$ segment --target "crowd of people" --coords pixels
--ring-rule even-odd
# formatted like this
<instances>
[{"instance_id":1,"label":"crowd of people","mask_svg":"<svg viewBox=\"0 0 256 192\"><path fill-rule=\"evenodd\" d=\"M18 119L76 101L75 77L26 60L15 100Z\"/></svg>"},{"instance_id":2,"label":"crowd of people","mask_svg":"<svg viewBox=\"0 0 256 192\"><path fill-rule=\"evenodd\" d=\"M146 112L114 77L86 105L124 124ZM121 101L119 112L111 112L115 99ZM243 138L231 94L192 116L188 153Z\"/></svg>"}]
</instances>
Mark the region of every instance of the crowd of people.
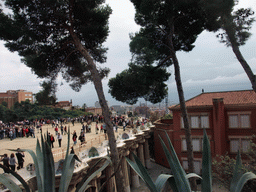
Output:
<instances>
[{"instance_id":1,"label":"crowd of people","mask_svg":"<svg viewBox=\"0 0 256 192\"><path fill-rule=\"evenodd\" d=\"M44 120L44 119L32 121L25 120L21 122L11 123L11 122L6 124L0 121L0 139L8 138L12 140L18 137L35 137L35 130L39 133L42 132L42 126L45 124L51 124L55 134L51 134L49 130L48 135L49 133L50 147L54 148L55 141L57 141L59 147L61 147L62 141L62 136L68 133L67 132L68 127L73 125L67 125L70 121L74 126L74 123L81 123L81 129L79 135L75 130L71 133L72 135L73 145L76 145L79 139L81 145L86 144L86 133L91 133L92 129L92 122L95 122L95 134L101 133L105 133L105 139L107 139L107 127L104 121L104 117L100 115L96 116L89 115L91 116L86 116L72 119L68 118L64 118L52 120ZM17 170L23 168L25 154L18 148L16 154L12 153L8 156L7 154L2 155L0 161L8 168L14 171L16 170L16 164L17 166ZM118 132L118 128L123 129L124 132L129 125L131 128L140 126L142 124L146 123L145 118L141 121L138 120L134 122L128 118L124 116L117 116L111 117L112 125L114 131Z\"/></svg>"}]
</instances>

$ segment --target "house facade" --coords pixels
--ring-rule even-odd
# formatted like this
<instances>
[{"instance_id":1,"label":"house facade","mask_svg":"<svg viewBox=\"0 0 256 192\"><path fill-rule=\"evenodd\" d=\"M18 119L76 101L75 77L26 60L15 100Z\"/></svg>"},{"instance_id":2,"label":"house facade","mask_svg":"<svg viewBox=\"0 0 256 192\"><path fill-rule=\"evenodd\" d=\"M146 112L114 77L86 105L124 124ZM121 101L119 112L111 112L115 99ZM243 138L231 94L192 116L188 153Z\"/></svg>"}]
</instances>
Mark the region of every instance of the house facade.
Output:
<instances>
[{"instance_id":1,"label":"house facade","mask_svg":"<svg viewBox=\"0 0 256 192\"><path fill-rule=\"evenodd\" d=\"M67 110L71 110L72 108L72 100L70 101L60 101L55 104L55 107L58 108L64 109Z\"/></svg>"},{"instance_id":2,"label":"house facade","mask_svg":"<svg viewBox=\"0 0 256 192\"><path fill-rule=\"evenodd\" d=\"M195 171L200 174L201 170L203 129L206 129L209 140L211 145L212 157L219 155L225 155L227 152L230 157L235 157L238 149L243 153L247 152L250 146L250 141L253 135L256 135L256 93L251 90L246 90L244 91L214 92L208 93L203 93L191 99L186 101L187 108L191 130L194 159ZM164 138L164 132L166 130L172 142L178 156L185 170L188 168L187 155L187 151L182 114L181 115L180 105L176 105L169 108L173 115L173 122L168 124L164 123L160 121L155 123L156 127L155 134L160 135ZM168 164L163 154L156 154L156 162L168 167ZM159 141L156 136L155 144L160 142ZM161 145L155 145L160 149ZM159 153L162 151L157 149L156 151Z\"/></svg>"}]
</instances>

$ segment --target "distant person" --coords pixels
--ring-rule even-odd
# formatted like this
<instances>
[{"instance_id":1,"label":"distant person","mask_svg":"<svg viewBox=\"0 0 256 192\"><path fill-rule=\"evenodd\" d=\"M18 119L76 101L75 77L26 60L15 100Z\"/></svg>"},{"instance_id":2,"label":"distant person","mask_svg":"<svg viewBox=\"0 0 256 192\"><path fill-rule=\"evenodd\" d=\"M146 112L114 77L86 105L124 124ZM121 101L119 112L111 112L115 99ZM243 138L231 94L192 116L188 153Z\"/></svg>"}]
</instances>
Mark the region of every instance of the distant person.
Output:
<instances>
[{"instance_id":1,"label":"distant person","mask_svg":"<svg viewBox=\"0 0 256 192\"><path fill-rule=\"evenodd\" d=\"M21 169L22 167L23 169L24 162L24 158L25 156L23 151L22 153L19 147L17 150L16 156L18 161L18 165L17 170Z\"/></svg>"},{"instance_id":2,"label":"distant person","mask_svg":"<svg viewBox=\"0 0 256 192\"><path fill-rule=\"evenodd\" d=\"M96 134L98 134L98 130L99 130L97 121L96 123L95 130Z\"/></svg>"},{"instance_id":3,"label":"distant person","mask_svg":"<svg viewBox=\"0 0 256 192\"><path fill-rule=\"evenodd\" d=\"M72 140L73 138L74 145L76 145L77 141L77 135L75 130L74 129Z\"/></svg>"},{"instance_id":4,"label":"distant person","mask_svg":"<svg viewBox=\"0 0 256 192\"><path fill-rule=\"evenodd\" d=\"M58 135L58 127L56 125L55 130L55 134Z\"/></svg>"},{"instance_id":5,"label":"distant person","mask_svg":"<svg viewBox=\"0 0 256 192\"><path fill-rule=\"evenodd\" d=\"M81 145L85 143L85 136L84 132L81 132L80 137L79 135L79 139L81 143Z\"/></svg>"},{"instance_id":6,"label":"distant person","mask_svg":"<svg viewBox=\"0 0 256 192\"><path fill-rule=\"evenodd\" d=\"M58 132L57 138L59 145L59 147L61 147L62 137L63 136L59 133Z\"/></svg>"},{"instance_id":7,"label":"distant person","mask_svg":"<svg viewBox=\"0 0 256 192\"><path fill-rule=\"evenodd\" d=\"M50 138L51 147L54 148L54 144L55 140L53 134L52 135L51 133Z\"/></svg>"},{"instance_id":8,"label":"distant person","mask_svg":"<svg viewBox=\"0 0 256 192\"><path fill-rule=\"evenodd\" d=\"M13 152L10 157L9 163L10 161L10 167L12 171L15 171L16 166L17 162L14 154Z\"/></svg>"}]
</instances>

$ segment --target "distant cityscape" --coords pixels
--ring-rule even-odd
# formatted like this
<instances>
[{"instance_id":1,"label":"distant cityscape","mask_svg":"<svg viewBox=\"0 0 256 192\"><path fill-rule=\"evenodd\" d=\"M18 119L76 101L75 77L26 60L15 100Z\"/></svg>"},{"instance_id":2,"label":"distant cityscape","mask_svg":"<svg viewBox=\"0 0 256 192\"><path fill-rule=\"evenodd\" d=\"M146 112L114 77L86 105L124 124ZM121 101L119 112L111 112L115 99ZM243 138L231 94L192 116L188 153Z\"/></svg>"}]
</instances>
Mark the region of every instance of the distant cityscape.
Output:
<instances>
[{"instance_id":1,"label":"distant cityscape","mask_svg":"<svg viewBox=\"0 0 256 192\"><path fill-rule=\"evenodd\" d=\"M146 112L147 111L157 111L160 113L167 113L169 112L168 108L169 104L167 100L157 104L152 104L148 105L147 103L143 103L141 102L137 105L109 105L109 102L107 102L112 114L119 115L127 114L129 112L134 112L136 108L140 107L141 108L147 108ZM1 92L0 95L0 105L4 102L8 103L7 104L8 109L9 108L13 107L16 102L19 102L28 100L32 103L35 103L35 99L33 97L33 93L29 91L23 90L19 89L21 90L8 90L5 92ZM81 106L77 105L73 106L73 102L72 99L69 101L58 101L54 106L54 107L59 108L66 109L64 110L78 109L85 108L86 111L95 114L102 114L101 106L100 105L99 100L95 102L94 106L86 106L86 103ZM150 114L145 114L146 117Z\"/></svg>"}]
</instances>

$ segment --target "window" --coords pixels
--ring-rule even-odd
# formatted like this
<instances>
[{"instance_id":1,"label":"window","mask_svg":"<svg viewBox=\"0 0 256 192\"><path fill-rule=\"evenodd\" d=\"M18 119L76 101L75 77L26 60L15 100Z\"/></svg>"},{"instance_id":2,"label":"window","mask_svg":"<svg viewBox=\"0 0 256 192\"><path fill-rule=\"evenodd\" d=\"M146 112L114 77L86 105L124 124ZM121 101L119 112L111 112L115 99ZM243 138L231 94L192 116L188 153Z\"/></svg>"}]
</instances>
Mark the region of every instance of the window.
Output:
<instances>
[{"instance_id":1,"label":"window","mask_svg":"<svg viewBox=\"0 0 256 192\"><path fill-rule=\"evenodd\" d=\"M192 138L193 151L196 152L201 152L203 147L203 138ZM182 151L187 151L187 147L186 140L185 138L182 138L182 144L181 142L182 146Z\"/></svg>"},{"instance_id":2,"label":"window","mask_svg":"<svg viewBox=\"0 0 256 192\"><path fill-rule=\"evenodd\" d=\"M196 175L197 174L201 174L201 160L194 160L194 166ZM188 161L187 160L183 160L182 163L182 167L183 165L184 170L188 170Z\"/></svg>"},{"instance_id":3,"label":"window","mask_svg":"<svg viewBox=\"0 0 256 192\"><path fill-rule=\"evenodd\" d=\"M189 122L191 126L191 128L209 128L209 116L206 114L199 114L195 115L189 115ZM184 128L183 116L182 118L181 116L181 128Z\"/></svg>"},{"instance_id":4,"label":"window","mask_svg":"<svg viewBox=\"0 0 256 192\"><path fill-rule=\"evenodd\" d=\"M233 153L237 153L239 149L241 153L245 153L248 152L249 148L250 150L250 139L244 138L230 138L230 152Z\"/></svg>"},{"instance_id":5,"label":"window","mask_svg":"<svg viewBox=\"0 0 256 192\"><path fill-rule=\"evenodd\" d=\"M240 112L241 113L236 113L230 112L232 113L228 113L229 121L229 128L250 128L250 113L248 112L244 113Z\"/></svg>"}]
</instances>

